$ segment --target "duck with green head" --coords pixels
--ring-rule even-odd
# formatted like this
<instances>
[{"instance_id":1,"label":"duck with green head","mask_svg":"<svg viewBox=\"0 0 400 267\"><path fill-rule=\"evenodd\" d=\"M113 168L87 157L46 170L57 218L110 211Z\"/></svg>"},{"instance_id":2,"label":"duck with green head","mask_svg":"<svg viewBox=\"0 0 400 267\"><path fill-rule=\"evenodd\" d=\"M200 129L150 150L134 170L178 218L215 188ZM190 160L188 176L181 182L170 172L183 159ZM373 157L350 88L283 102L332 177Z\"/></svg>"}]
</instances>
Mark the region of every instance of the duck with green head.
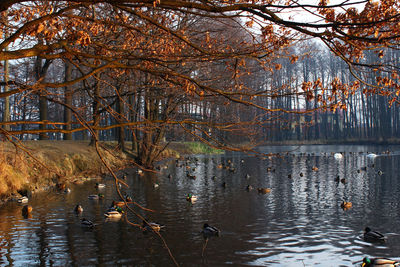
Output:
<instances>
[{"instance_id":1,"label":"duck with green head","mask_svg":"<svg viewBox=\"0 0 400 267\"><path fill-rule=\"evenodd\" d=\"M365 229L364 236L364 240L368 242L384 242L386 241L386 237L382 234L379 232L371 230L369 227L366 227Z\"/></svg>"},{"instance_id":2,"label":"duck with green head","mask_svg":"<svg viewBox=\"0 0 400 267\"><path fill-rule=\"evenodd\" d=\"M389 267L400 266L400 262L398 261L382 258L371 258L365 257L363 260L361 267L372 267L376 266L385 267Z\"/></svg>"},{"instance_id":3,"label":"duck with green head","mask_svg":"<svg viewBox=\"0 0 400 267\"><path fill-rule=\"evenodd\" d=\"M197 196L193 195L189 193L186 198L186 200L193 203L194 202L197 200Z\"/></svg>"}]
</instances>

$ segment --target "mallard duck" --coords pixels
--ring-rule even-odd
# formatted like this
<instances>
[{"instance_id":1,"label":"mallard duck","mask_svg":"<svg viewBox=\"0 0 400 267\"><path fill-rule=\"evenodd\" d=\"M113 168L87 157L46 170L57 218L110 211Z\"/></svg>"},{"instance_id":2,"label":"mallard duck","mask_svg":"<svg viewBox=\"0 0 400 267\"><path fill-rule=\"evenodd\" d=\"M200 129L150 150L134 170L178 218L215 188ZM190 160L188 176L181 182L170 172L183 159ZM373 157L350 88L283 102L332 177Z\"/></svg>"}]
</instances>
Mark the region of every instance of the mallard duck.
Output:
<instances>
[{"instance_id":1,"label":"mallard duck","mask_svg":"<svg viewBox=\"0 0 400 267\"><path fill-rule=\"evenodd\" d=\"M246 191L250 191L254 188L250 185L247 185L246 187Z\"/></svg>"},{"instance_id":2,"label":"mallard duck","mask_svg":"<svg viewBox=\"0 0 400 267\"><path fill-rule=\"evenodd\" d=\"M219 236L220 232L220 230L218 228L208 225L208 223L204 223L203 228L201 232L204 236L208 237L209 236Z\"/></svg>"},{"instance_id":3,"label":"mallard duck","mask_svg":"<svg viewBox=\"0 0 400 267\"><path fill-rule=\"evenodd\" d=\"M83 211L83 207L79 204L77 204L74 209L74 212L78 214L82 213Z\"/></svg>"},{"instance_id":4,"label":"mallard duck","mask_svg":"<svg viewBox=\"0 0 400 267\"><path fill-rule=\"evenodd\" d=\"M246 174L245 177L245 179L250 179L250 175L248 174Z\"/></svg>"},{"instance_id":5,"label":"mallard duck","mask_svg":"<svg viewBox=\"0 0 400 267\"><path fill-rule=\"evenodd\" d=\"M152 230L158 232L163 228L165 227L165 226L155 222L147 222L143 220L142 225L142 230L144 231L148 231Z\"/></svg>"},{"instance_id":6,"label":"mallard duck","mask_svg":"<svg viewBox=\"0 0 400 267\"><path fill-rule=\"evenodd\" d=\"M28 199L29 201L28 197L24 196L23 196L16 201L19 203L28 203Z\"/></svg>"},{"instance_id":7,"label":"mallard duck","mask_svg":"<svg viewBox=\"0 0 400 267\"><path fill-rule=\"evenodd\" d=\"M124 207L125 206L125 202L123 201L113 201L111 207Z\"/></svg>"},{"instance_id":8,"label":"mallard duck","mask_svg":"<svg viewBox=\"0 0 400 267\"><path fill-rule=\"evenodd\" d=\"M104 195L102 194L98 194L96 195L90 195L89 194L88 199L94 200L103 199L104 197Z\"/></svg>"},{"instance_id":9,"label":"mallard duck","mask_svg":"<svg viewBox=\"0 0 400 267\"><path fill-rule=\"evenodd\" d=\"M197 196L190 194L188 194L186 198L187 201L194 202L197 200Z\"/></svg>"},{"instance_id":10,"label":"mallard duck","mask_svg":"<svg viewBox=\"0 0 400 267\"><path fill-rule=\"evenodd\" d=\"M301 176L299 177L301 177L305 176L304 175L301 171L299 175Z\"/></svg>"},{"instance_id":11,"label":"mallard duck","mask_svg":"<svg viewBox=\"0 0 400 267\"><path fill-rule=\"evenodd\" d=\"M131 198L129 195L126 195L125 198L126 202L133 202L132 196Z\"/></svg>"},{"instance_id":12,"label":"mallard duck","mask_svg":"<svg viewBox=\"0 0 400 267\"><path fill-rule=\"evenodd\" d=\"M22 213L23 215L27 215L31 213L33 209L32 206L28 205L24 205L22 209Z\"/></svg>"},{"instance_id":13,"label":"mallard duck","mask_svg":"<svg viewBox=\"0 0 400 267\"><path fill-rule=\"evenodd\" d=\"M400 266L400 262L398 261L382 258L373 258L371 259L367 257L366 256L363 260L361 267L371 267L376 266L389 267Z\"/></svg>"},{"instance_id":14,"label":"mallard duck","mask_svg":"<svg viewBox=\"0 0 400 267\"><path fill-rule=\"evenodd\" d=\"M383 171L379 170L377 172L378 175L383 175Z\"/></svg>"},{"instance_id":15,"label":"mallard duck","mask_svg":"<svg viewBox=\"0 0 400 267\"><path fill-rule=\"evenodd\" d=\"M89 220L84 218L82 218L81 221L81 225L85 227L89 227L91 228L95 226L95 224Z\"/></svg>"},{"instance_id":16,"label":"mallard duck","mask_svg":"<svg viewBox=\"0 0 400 267\"><path fill-rule=\"evenodd\" d=\"M352 203L347 201L345 201L343 200L340 206L341 206L342 209L347 210L351 208L352 207Z\"/></svg>"},{"instance_id":17,"label":"mallard duck","mask_svg":"<svg viewBox=\"0 0 400 267\"><path fill-rule=\"evenodd\" d=\"M95 188L100 189L102 189L106 187L106 185L102 183L96 183Z\"/></svg>"},{"instance_id":18,"label":"mallard duck","mask_svg":"<svg viewBox=\"0 0 400 267\"><path fill-rule=\"evenodd\" d=\"M386 241L386 237L382 234L376 231L373 231L368 227L365 228L364 236L364 240L370 242L384 242Z\"/></svg>"},{"instance_id":19,"label":"mallard duck","mask_svg":"<svg viewBox=\"0 0 400 267\"><path fill-rule=\"evenodd\" d=\"M120 213L118 210L111 210L107 212L104 215L108 218L121 218L121 217L123 213L122 209Z\"/></svg>"},{"instance_id":20,"label":"mallard duck","mask_svg":"<svg viewBox=\"0 0 400 267\"><path fill-rule=\"evenodd\" d=\"M271 189L269 188L257 188L258 192L258 193L265 194L272 192L271 191Z\"/></svg>"}]
</instances>

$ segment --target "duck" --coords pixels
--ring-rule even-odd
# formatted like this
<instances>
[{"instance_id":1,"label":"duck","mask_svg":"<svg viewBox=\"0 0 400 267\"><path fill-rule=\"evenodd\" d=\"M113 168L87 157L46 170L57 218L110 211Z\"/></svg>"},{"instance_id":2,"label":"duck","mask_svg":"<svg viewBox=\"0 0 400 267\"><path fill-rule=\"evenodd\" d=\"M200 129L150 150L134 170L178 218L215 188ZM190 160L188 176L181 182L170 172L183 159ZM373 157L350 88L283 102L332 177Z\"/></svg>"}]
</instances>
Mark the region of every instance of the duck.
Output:
<instances>
[{"instance_id":1,"label":"duck","mask_svg":"<svg viewBox=\"0 0 400 267\"><path fill-rule=\"evenodd\" d=\"M197 196L190 194L188 194L186 198L187 201L194 202L197 200Z\"/></svg>"},{"instance_id":2,"label":"duck","mask_svg":"<svg viewBox=\"0 0 400 267\"><path fill-rule=\"evenodd\" d=\"M98 194L96 195L90 195L89 194L88 199L94 200L103 199L104 197L104 195L102 194Z\"/></svg>"},{"instance_id":3,"label":"duck","mask_svg":"<svg viewBox=\"0 0 400 267\"><path fill-rule=\"evenodd\" d=\"M367 156L368 159L375 159L378 155L374 153L368 153Z\"/></svg>"},{"instance_id":4,"label":"duck","mask_svg":"<svg viewBox=\"0 0 400 267\"><path fill-rule=\"evenodd\" d=\"M347 210L351 208L352 206L352 202L346 201L343 200L341 204L342 205L340 205L343 210Z\"/></svg>"},{"instance_id":5,"label":"duck","mask_svg":"<svg viewBox=\"0 0 400 267\"><path fill-rule=\"evenodd\" d=\"M220 185L224 188L228 187L227 186L226 182L224 182Z\"/></svg>"},{"instance_id":6,"label":"duck","mask_svg":"<svg viewBox=\"0 0 400 267\"><path fill-rule=\"evenodd\" d=\"M365 231L363 236L365 241L372 242L384 242L386 241L386 237L382 234L376 231L372 231L368 226L367 228L366 226Z\"/></svg>"},{"instance_id":7,"label":"duck","mask_svg":"<svg viewBox=\"0 0 400 267\"><path fill-rule=\"evenodd\" d=\"M115 199L112 203L111 207L124 207L125 206L125 202L123 201L115 201Z\"/></svg>"},{"instance_id":8,"label":"duck","mask_svg":"<svg viewBox=\"0 0 400 267\"><path fill-rule=\"evenodd\" d=\"M100 189L102 189L106 187L106 185L102 183L96 183L95 188Z\"/></svg>"},{"instance_id":9,"label":"duck","mask_svg":"<svg viewBox=\"0 0 400 267\"><path fill-rule=\"evenodd\" d=\"M32 206L28 205L24 205L22 209L22 213L23 215L27 215L31 213L33 209Z\"/></svg>"},{"instance_id":10,"label":"duck","mask_svg":"<svg viewBox=\"0 0 400 267\"><path fill-rule=\"evenodd\" d=\"M258 193L265 194L272 192L271 191L271 189L269 188L257 188L258 192Z\"/></svg>"},{"instance_id":11,"label":"duck","mask_svg":"<svg viewBox=\"0 0 400 267\"><path fill-rule=\"evenodd\" d=\"M342 159L343 158L343 154L341 153L334 153L334 158L337 159Z\"/></svg>"},{"instance_id":12,"label":"duck","mask_svg":"<svg viewBox=\"0 0 400 267\"><path fill-rule=\"evenodd\" d=\"M83 212L83 207L79 204L77 204L74 209L74 212L77 214L79 214Z\"/></svg>"},{"instance_id":13,"label":"duck","mask_svg":"<svg viewBox=\"0 0 400 267\"><path fill-rule=\"evenodd\" d=\"M158 188L159 186L159 184L155 183L153 184L153 188Z\"/></svg>"},{"instance_id":14,"label":"duck","mask_svg":"<svg viewBox=\"0 0 400 267\"><path fill-rule=\"evenodd\" d=\"M23 196L16 201L19 203L28 203L29 199L27 198L29 197Z\"/></svg>"},{"instance_id":15,"label":"duck","mask_svg":"<svg viewBox=\"0 0 400 267\"><path fill-rule=\"evenodd\" d=\"M245 179L250 179L250 175L248 174L246 174L245 177Z\"/></svg>"},{"instance_id":16,"label":"duck","mask_svg":"<svg viewBox=\"0 0 400 267\"><path fill-rule=\"evenodd\" d=\"M146 232L152 230L156 232L159 232L162 228L166 227L165 226L155 222L147 222L143 220L142 224L142 228L144 232Z\"/></svg>"},{"instance_id":17,"label":"duck","mask_svg":"<svg viewBox=\"0 0 400 267\"><path fill-rule=\"evenodd\" d=\"M218 228L208 225L208 223L204 223L203 228L201 232L205 237L212 236L219 236L220 232L220 230Z\"/></svg>"},{"instance_id":18,"label":"duck","mask_svg":"<svg viewBox=\"0 0 400 267\"><path fill-rule=\"evenodd\" d=\"M67 187L66 189L65 187L64 193L67 194L71 192L71 189Z\"/></svg>"},{"instance_id":19,"label":"duck","mask_svg":"<svg viewBox=\"0 0 400 267\"><path fill-rule=\"evenodd\" d=\"M372 258L364 257L361 267L372 267L376 266L389 267L400 266L400 262L398 261L382 258Z\"/></svg>"},{"instance_id":20,"label":"duck","mask_svg":"<svg viewBox=\"0 0 400 267\"><path fill-rule=\"evenodd\" d=\"M122 209L120 213L118 210L111 210L107 211L104 215L108 218L121 218L121 217L124 212L123 213Z\"/></svg>"},{"instance_id":21,"label":"duck","mask_svg":"<svg viewBox=\"0 0 400 267\"><path fill-rule=\"evenodd\" d=\"M250 185L247 185L246 187L246 191L250 191L254 188Z\"/></svg>"},{"instance_id":22,"label":"duck","mask_svg":"<svg viewBox=\"0 0 400 267\"><path fill-rule=\"evenodd\" d=\"M126 202L133 202L132 196L131 198L129 195L126 195L125 198Z\"/></svg>"},{"instance_id":23,"label":"duck","mask_svg":"<svg viewBox=\"0 0 400 267\"><path fill-rule=\"evenodd\" d=\"M94 223L87 219L83 218L81 220L81 225L85 227L89 227L91 228L95 226Z\"/></svg>"},{"instance_id":24,"label":"duck","mask_svg":"<svg viewBox=\"0 0 400 267\"><path fill-rule=\"evenodd\" d=\"M379 170L377 172L378 175L383 175L383 171Z\"/></svg>"},{"instance_id":25,"label":"duck","mask_svg":"<svg viewBox=\"0 0 400 267\"><path fill-rule=\"evenodd\" d=\"M64 183L57 183L56 186L59 191L61 191L65 190L66 186L66 184Z\"/></svg>"}]
</instances>

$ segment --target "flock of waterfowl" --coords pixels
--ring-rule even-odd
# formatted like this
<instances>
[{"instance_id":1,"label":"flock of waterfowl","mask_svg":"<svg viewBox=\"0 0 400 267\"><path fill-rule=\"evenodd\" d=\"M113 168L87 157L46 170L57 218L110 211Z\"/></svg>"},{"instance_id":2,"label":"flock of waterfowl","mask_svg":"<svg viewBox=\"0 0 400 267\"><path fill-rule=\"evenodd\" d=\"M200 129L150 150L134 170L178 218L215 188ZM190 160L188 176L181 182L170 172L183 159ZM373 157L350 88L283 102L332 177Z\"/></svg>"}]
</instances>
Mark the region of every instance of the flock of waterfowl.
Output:
<instances>
[{"instance_id":1,"label":"flock of waterfowl","mask_svg":"<svg viewBox=\"0 0 400 267\"><path fill-rule=\"evenodd\" d=\"M123 207L128 203L134 202L131 197L125 194L125 199L122 201L113 201L108 209L105 211L104 216L110 219L118 219L122 217L124 213ZM176 160L176 167L187 169L186 177L190 179L196 179L196 167L191 163L199 161L196 157L192 158L187 158L182 164L182 160ZM371 258L365 257L362 261L362 266L400 266L400 262L388 259L380 258ZM363 235L363 239L368 242L386 242L386 237L382 234L367 227ZM165 227L164 225L146 220L143 220L141 227L143 232L153 231L158 232ZM220 230L217 228L204 223L201 232L205 238L220 235ZM227 164L219 164L215 166L220 169L225 169L231 172L237 171L232 162L228 159ZM96 226L93 222L81 216L80 220L81 226L92 228ZM352 203L343 199L339 206L345 211L353 207ZM27 217L32 211L32 206L25 204L22 208L22 214ZM187 201L193 204L198 200L198 196L188 193L186 197ZM99 192L98 194L92 194L87 197L91 200L100 200L104 198L103 194ZM78 216L82 215L84 210L81 204L77 204L73 210ZM258 187L256 191L260 194L267 194L271 192L271 188ZM58 184L57 188L65 193L72 191L63 184ZM336 160L340 160L344 158L345 153L331 153ZM24 204L28 203L28 198L24 196L16 200L20 203ZM96 183L95 188L100 191L107 186L101 183ZM347 179L338 177L334 178L336 182L345 184ZM367 153L367 159L375 159L379 155L372 153ZM249 184L244 188L248 191L254 190L253 186ZM137 173L141 176L145 175L142 170L138 168ZM267 172L275 172L274 168L268 166ZM356 172L366 171L368 167L362 167ZM220 186L226 188L228 184L224 180ZM312 171L316 172L320 169L313 165ZM244 178L248 180L252 177L247 173ZM154 188L160 187L156 182L153 185ZM376 174L383 175L382 171L378 170ZM303 177L304 174L300 172L298 176ZM292 174L288 174L288 178L292 179ZM171 179L172 175L168 174L167 178ZM215 175L210 179L215 180ZM159 170L164 167L158 166ZM240 161L244 164L244 159ZM372 163L370 166L375 167ZM124 179L127 177L124 174Z\"/></svg>"}]
</instances>

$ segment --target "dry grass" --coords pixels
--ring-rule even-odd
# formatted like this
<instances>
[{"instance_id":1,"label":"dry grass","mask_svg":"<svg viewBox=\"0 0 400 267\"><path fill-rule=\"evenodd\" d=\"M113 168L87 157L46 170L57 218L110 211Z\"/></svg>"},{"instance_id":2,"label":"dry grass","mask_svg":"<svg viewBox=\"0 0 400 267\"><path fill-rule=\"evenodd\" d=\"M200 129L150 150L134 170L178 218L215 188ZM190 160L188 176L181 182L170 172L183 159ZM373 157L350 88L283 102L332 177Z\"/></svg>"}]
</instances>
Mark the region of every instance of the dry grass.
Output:
<instances>
[{"instance_id":1,"label":"dry grass","mask_svg":"<svg viewBox=\"0 0 400 267\"><path fill-rule=\"evenodd\" d=\"M19 190L33 190L53 185L57 183L70 181L79 177L97 176L106 172L106 170L94 148L88 146L88 142L72 141L31 141L22 143L38 161L34 159L21 150L6 142L0 144L0 197L4 199ZM113 151L109 149L102 149L101 152L103 157L110 166L114 169L119 169L128 165L129 161L128 157L123 153Z\"/></svg>"}]
</instances>

